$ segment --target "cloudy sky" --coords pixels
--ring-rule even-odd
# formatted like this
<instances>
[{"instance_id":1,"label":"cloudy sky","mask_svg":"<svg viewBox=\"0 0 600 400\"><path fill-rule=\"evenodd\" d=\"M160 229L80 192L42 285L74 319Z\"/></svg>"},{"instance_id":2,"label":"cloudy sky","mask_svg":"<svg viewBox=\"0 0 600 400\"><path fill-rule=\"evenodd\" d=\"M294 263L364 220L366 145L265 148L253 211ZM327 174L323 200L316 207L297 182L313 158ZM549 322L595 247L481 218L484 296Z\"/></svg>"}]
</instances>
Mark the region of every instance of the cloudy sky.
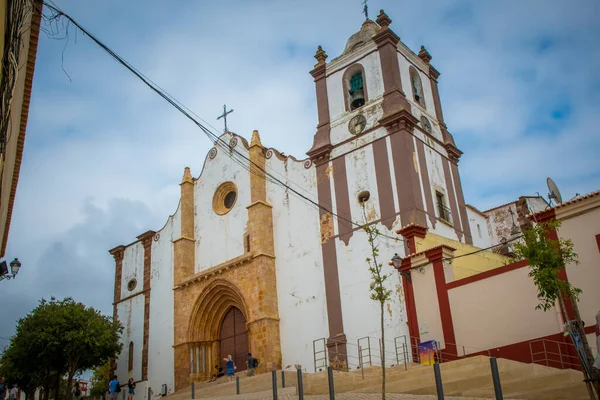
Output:
<instances>
[{"instance_id":1,"label":"cloudy sky","mask_svg":"<svg viewBox=\"0 0 600 400\"><path fill-rule=\"evenodd\" d=\"M180 181L184 167L189 165L197 176L211 143L198 129L70 25L66 39L58 40L68 27L60 23L58 35L41 34L25 150L6 258L19 257L24 266L16 280L1 282L0 345L14 332L14 322L34 307L39 298L71 296L111 314L114 262L107 249L133 241L136 235L150 229L159 229L177 206ZM566 198L600 189L600 131L600 3L593 0L515 0L493 1L431 0L369 0L372 18L382 7L393 20L392 28L413 51L423 43L433 56L433 65L441 72L440 89L447 124L463 154L460 165L466 200L483 210L526 194L545 193L545 178L552 175ZM229 121L230 129L247 137L258 128L264 144L301 158L310 147L317 122L313 81L309 73L318 44L333 58L341 53L349 36L359 29L363 20L361 0L223 0L219 1L55 0L61 8L188 107L215 126L224 103L235 110Z\"/></svg>"}]
</instances>

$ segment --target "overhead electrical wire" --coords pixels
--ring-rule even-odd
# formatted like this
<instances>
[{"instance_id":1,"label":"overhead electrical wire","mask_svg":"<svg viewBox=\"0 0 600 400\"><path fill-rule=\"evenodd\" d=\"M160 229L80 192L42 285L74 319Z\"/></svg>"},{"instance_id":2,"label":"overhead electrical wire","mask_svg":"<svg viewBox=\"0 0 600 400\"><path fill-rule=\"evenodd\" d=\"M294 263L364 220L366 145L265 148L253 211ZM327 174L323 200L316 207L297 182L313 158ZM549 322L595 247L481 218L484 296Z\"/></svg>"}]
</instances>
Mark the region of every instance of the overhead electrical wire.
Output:
<instances>
[{"instance_id":1,"label":"overhead electrical wire","mask_svg":"<svg viewBox=\"0 0 600 400\"><path fill-rule=\"evenodd\" d=\"M230 146L218 135L214 133L195 118L192 114L207 125L213 127L186 107L180 102L125 60L89 32L70 16L62 11L58 6L51 4L47 1L42 2L48 9L52 10L55 14L47 18L51 21L63 17L73 24L114 59L126 68L151 89L169 103L201 129L211 140L214 145L226 151L233 160L250 172L262 177L270 182L286 189L318 209L326 212L337 218L339 224L341 223L352 230L352 225L362 229L363 225L357 223L332 211L291 187L258 165L236 149ZM405 241L397 237L382 234L379 236L398 241ZM239 158L233 157L234 153ZM244 162L251 164L250 166Z\"/></svg>"},{"instance_id":2,"label":"overhead electrical wire","mask_svg":"<svg viewBox=\"0 0 600 400\"><path fill-rule=\"evenodd\" d=\"M230 146L218 135L213 132L197 120L200 120L217 132L216 128L192 111L117 54L89 32L70 16L62 11L58 6L51 4L47 1L43 1L44 5L56 14L48 19L53 20L63 16L74 25L118 62L125 67L156 93L169 103L190 120L204 132L215 145L224 150L230 157L234 161L250 172L272 183L288 190L317 209L322 210L337 218L338 222L353 230L352 225L361 228L365 226L337 214L306 196L271 174L236 149ZM523 234L504 242L468 253L451 257L443 258L442 261L447 261L463 257L472 255L498 247L523 237ZM379 237L405 242L404 239L383 234L380 234ZM296 184L288 179L285 179L288 181L306 192L301 186ZM262 175L252 168L253 167L262 173Z\"/></svg>"}]
</instances>

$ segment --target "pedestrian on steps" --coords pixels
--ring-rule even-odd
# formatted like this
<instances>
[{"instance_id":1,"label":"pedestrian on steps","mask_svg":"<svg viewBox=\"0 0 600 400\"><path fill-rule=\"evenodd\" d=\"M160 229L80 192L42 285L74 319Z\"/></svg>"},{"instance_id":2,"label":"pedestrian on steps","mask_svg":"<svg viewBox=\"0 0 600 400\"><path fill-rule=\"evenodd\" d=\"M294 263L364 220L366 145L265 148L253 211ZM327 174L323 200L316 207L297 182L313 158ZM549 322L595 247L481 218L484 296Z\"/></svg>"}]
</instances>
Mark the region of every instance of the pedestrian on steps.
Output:
<instances>
[{"instance_id":1,"label":"pedestrian on steps","mask_svg":"<svg viewBox=\"0 0 600 400\"><path fill-rule=\"evenodd\" d=\"M133 378L130 378L128 382L128 392L127 396L128 400L133 400L133 398L135 394L135 390L136 386L134 382Z\"/></svg>"},{"instance_id":2,"label":"pedestrian on steps","mask_svg":"<svg viewBox=\"0 0 600 400\"><path fill-rule=\"evenodd\" d=\"M233 381L233 378L235 374L236 367L231 355L228 355L227 358L222 359L227 362L226 363L226 373L227 379L229 382Z\"/></svg>"},{"instance_id":3,"label":"pedestrian on steps","mask_svg":"<svg viewBox=\"0 0 600 400\"><path fill-rule=\"evenodd\" d=\"M255 369L258 365L258 361L256 358L252 357L252 353L248 353L248 358L246 362L247 366L247 373L246 375L250 377L255 375Z\"/></svg>"}]
</instances>

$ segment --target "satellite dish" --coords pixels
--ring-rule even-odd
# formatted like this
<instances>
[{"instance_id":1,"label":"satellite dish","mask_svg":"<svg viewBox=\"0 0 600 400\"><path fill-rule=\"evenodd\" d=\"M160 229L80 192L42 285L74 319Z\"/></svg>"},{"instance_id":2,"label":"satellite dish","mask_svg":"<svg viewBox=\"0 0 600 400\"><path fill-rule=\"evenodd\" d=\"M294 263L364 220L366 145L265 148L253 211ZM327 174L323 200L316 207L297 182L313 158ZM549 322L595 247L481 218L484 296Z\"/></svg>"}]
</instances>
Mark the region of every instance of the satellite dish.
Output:
<instances>
[{"instance_id":1,"label":"satellite dish","mask_svg":"<svg viewBox=\"0 0 600 400\"><path fill-rule=\"evenodd\" d=\"M547 185L549 192L548 197L551 202L554 198L555 203L560 204L563 202L561 194L555 182L549 177L547 179Z\"/></svg>"}]
</instances>

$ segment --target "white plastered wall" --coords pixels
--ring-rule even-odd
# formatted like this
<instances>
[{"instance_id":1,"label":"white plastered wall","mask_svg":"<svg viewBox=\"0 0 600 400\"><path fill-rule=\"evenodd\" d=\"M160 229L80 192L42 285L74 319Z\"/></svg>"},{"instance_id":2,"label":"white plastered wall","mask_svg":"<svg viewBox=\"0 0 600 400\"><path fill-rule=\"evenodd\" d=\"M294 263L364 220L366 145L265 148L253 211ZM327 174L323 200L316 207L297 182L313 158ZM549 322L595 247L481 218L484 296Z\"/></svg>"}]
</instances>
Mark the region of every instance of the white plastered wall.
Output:
<instances>
[{"instance_id":1,"label":"white plastered wall","mask_svg":"<svg viewBox=\"0 0 600 400\"><path fill-rule=\"evenodd\" d=\"M359 364L358 355L358 339L366 336L381 338L379 303L370 299L369 287L371 279L367 258L373 258L367 235L364 231L359 229L354 231L348 245L336 238L336 247L344 329L348 342L348 363L355 368ZM387 264L396 252L402 256L403 244L382 236L375 242L379 249L378 263L383 264L383 273L390 275L385 286L392 291L391 300L385 305L386 365L396 364L394 338L408 334L402 285L397 272ZM366 189L370 192L370 199L365 205L368 222L380 219L378 192L372 147L369 145L349 154L345 158L351 216L352 222L364 223L363 207L358 203L357 194ZM373 362L380 364L378 341L371 339L371 353ZM377 228L388 237L397 237L393 230L401 228L397 225L391 230L380 224L376 224ZM362 354L368 354L366 349ZM334 180L336 175L333 170ZM366 345L361 341L361 346Z\"/></svg>"},{"instance_id":2,"label":"white plastered wall","mask_svg":"<svg viewBox=\"0 0 600 400\"><path fill-rule=\"evenodd\" d=\"M142 243L139 241L130 245L125 249L122 264L122 274L120 299L122 299L143 291L144 249ZM136 280L136 285L133 291L128 290L128 283L134 279Z\"/></svg>"},{"instance_id":3,"label":"white plastered wall","mask_svg":"<svg viewBox=\"0 0 600 400\"><path fill-rule=\"evenodd\" d=\"M117 304L117 309L119 320L122 324L124 328L120 341L123 345L123 348L117 362L117 368L116 373L118 378L121 383L125 384L130 377L137 381L141 380L142 366L143 334L144 296L141 294ZM128 372L129 356L129 346L130 342L134 342L133 363L133 370Z\"/></svg>"},{"instance_id":4,"label":"white plastered wall","mask_svg":"<svg viewBox=\"0 0 600 400\"><path fill-rule=\"evenodd\" d=\"M243 241L248 217L246 208L250 203L250 174L248 170L233 160L220 147L214 160L207 157L204 168L194 187L195 207L196 271L197 272L213 267L233 258L243 255L244 251ZM219 215L214 212L212 203L214 194L219 185L228 181L233 181L237 187L237 199L232 209L226 215ZM242 142L239 138L235 149L248 158L249 154ZM227 143L232 135L227 134L222 136L223 140Z\"/></svg>"},{"instance_id":5,"label":"white plastered wall","mask_svg":"<svg viewBox=\"0 0 600 400\"><path fill-rule=\"evenodd\" d=\"M148 384L154 394L160 393L162 385L166 383L168 393L172 393L174 386L174 352L173 348L174 338L174 324L173 320L174 310L173 275L173 246L172 241L180 237L181 228L180 217L180 209L178 208L174 215L169 218L165 226L154 237L159 239L152 241L151 271L150 322L149 329L148 370ZM135 395L139 400L143 399L147 392Z\"/></svg>"},{"instance_id":6,"label":"white plastered wall","mask_svg":"<svg viewBox=\"0 0 600 400\"><path fill-rule=\"evenodd\" d=\"M415 306L418 319L420 338L421 342L432 340L439 342L440 348L445 349L445 343L443 334L436 283L432 264L427 264L423 269L412 271L411 275L415 300Z\"/></svg>"},{"instance_id":7,"label":"white plastered wall","mask_svg":"<svg viewBox=\"0 0 600 400\"><path fill-rule=\"evenodd\" d=\"M328 336L328 324L320 237L319 212L317 208L309 204L288 190L267 181L267 202L273 206L273 223L277 289L282 358L283 366L301 364L307 371L312 372L313 360L313 340ZM267 161L267 171L286 181L288 185L313 200L317 202L316 179L316 168L305 169L303 163L289 159L282 160L273 154Z\"/></svg>"},{"instance_id":8,"label":"white plastered wall","mask_svg":"<svg viewBox=\"0 0 600 400\"><path fill-rule=\"evenodd\" d=\"M481 248L486 248L492 246L492 241L489 235L487 225L487 221L486 217L466 206L466 210L474 246Z\"/></svg>"},{"instance_id":9,"label":"white plastered wall","mask_svg":"<svg viewBox=\"0 0 600 400\"><path fill-rule=\"evenodd\" d=\"M536 287L528 276L529 268L523 267L465 285L450 289L448 293L457 344L465 347L465 354L477 352L481 350L508 345L557 333L561 331L557 310L544 312L535 308L539 304Z\"/></svg>"}]
</instances>

